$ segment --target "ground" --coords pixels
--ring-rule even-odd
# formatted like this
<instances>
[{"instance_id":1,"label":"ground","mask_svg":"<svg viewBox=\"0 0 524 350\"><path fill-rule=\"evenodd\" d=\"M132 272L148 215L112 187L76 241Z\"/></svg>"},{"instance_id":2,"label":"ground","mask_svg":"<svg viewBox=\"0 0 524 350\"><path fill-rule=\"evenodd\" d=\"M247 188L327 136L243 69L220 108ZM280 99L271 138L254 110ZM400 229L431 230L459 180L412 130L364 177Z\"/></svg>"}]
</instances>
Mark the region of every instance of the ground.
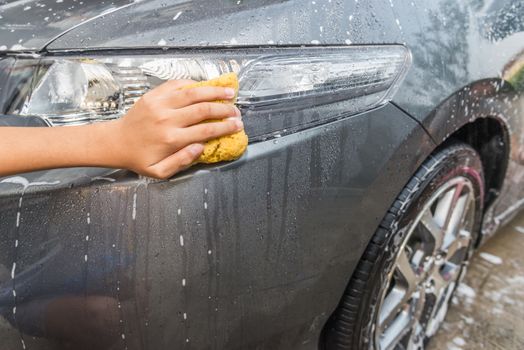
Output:
<instances>
[{"instance_id":1,"label":"ground","mask_svg":"<svg viewBox=\"0 0 524 350\"><path fill-rule=\"evenodd\" d=\"M483 246L474 255L463 283L458 289L445 321L438 333L430 342L427 350L469 350L478 349L511 350L524 349L524 214L521 214L510 223L503 228Z\"/></svg>"}]
</instances>

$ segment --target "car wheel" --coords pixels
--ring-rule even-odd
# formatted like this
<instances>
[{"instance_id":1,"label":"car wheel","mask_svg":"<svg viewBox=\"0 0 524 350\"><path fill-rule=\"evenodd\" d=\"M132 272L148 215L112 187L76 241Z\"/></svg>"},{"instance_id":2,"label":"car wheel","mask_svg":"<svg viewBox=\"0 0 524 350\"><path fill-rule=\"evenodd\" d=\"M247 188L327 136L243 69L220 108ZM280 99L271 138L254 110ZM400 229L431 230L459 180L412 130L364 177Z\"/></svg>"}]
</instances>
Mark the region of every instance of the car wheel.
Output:
<instances>
[{"instance_id":1,"label":"car wheel","mask_svg":"<svg viewBox=\"0 0 524 350\"><path fill-rule=\"evenodd\" d=\"M451 296L464 274L466 265L478 236L482 215L484 186L481 160L476 151L466 144L456 143L447 147L439 149L425 161L394 202L369 243L344 293L341 302L324 329L324 347L328 349L422 349L427 341L437 330L445 317Z\"/></svg>"}]
</instances>

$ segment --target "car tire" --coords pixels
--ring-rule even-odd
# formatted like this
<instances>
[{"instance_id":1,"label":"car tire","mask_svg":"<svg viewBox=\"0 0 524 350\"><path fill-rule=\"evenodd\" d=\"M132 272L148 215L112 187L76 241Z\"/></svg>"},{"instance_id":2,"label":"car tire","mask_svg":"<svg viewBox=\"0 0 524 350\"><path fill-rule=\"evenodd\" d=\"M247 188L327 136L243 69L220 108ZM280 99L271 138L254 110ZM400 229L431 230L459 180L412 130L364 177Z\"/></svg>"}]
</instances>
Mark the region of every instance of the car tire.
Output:
<instances>
[{"instance_id":1,"label":"car tire","mask_svg":"<svg viewBox=\"0 0 524 350\"><path fill-rule=\"evenodd\" d=\"M451 295L465 273L465 268L477 241L483 212L484 186L482 164L478 153L467 144L455 142L438 149L425 161L399 195L383 219L368 245L352 276L339 305L324 328L322 347L328 349L422 349L431 335L435 333L446 314Z\"/></svg>"}]
</instances>

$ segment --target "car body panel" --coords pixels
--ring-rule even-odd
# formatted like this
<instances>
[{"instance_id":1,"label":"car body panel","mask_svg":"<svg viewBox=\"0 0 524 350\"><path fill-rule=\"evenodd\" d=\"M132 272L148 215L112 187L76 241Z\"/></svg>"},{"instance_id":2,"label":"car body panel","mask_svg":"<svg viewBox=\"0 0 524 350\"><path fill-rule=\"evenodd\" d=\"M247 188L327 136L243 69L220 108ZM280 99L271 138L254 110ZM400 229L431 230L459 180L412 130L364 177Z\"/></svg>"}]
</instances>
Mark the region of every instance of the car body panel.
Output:
<instances>
[{"instance_id":1,"label":"car body panel","mask_svg":"<svg viewBox=\"0 0 524 350\"><path fill-rule=\"evenodd\" d=\"M5 0L0 3L0 52L39 51L56 38L75 27L98 16L112 12L134 3L132 0L97 1L89 0L83 1L31 0Z\"/></svg>"}]
</instances>

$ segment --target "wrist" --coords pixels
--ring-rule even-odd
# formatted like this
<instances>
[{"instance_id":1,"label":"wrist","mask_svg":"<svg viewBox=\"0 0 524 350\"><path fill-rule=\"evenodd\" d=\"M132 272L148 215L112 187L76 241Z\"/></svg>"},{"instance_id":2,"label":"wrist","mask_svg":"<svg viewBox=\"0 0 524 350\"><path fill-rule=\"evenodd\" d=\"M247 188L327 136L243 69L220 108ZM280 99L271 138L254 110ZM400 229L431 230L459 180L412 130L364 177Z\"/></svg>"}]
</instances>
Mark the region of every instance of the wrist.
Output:
<instances>
[{"instance_id":1,"label":"wrist","mask_svg":"<svg viewBox=\"0 0 524 350\"><path fill-rule=\"evenodd\" d=\"M90 125L91 131L89 134L88 149L90 162L96 166L115 168L128 168L127 160L123 151L123 145L125 145L121 130L121 119L109 121Z\"/></svg>"}]
</instances>

